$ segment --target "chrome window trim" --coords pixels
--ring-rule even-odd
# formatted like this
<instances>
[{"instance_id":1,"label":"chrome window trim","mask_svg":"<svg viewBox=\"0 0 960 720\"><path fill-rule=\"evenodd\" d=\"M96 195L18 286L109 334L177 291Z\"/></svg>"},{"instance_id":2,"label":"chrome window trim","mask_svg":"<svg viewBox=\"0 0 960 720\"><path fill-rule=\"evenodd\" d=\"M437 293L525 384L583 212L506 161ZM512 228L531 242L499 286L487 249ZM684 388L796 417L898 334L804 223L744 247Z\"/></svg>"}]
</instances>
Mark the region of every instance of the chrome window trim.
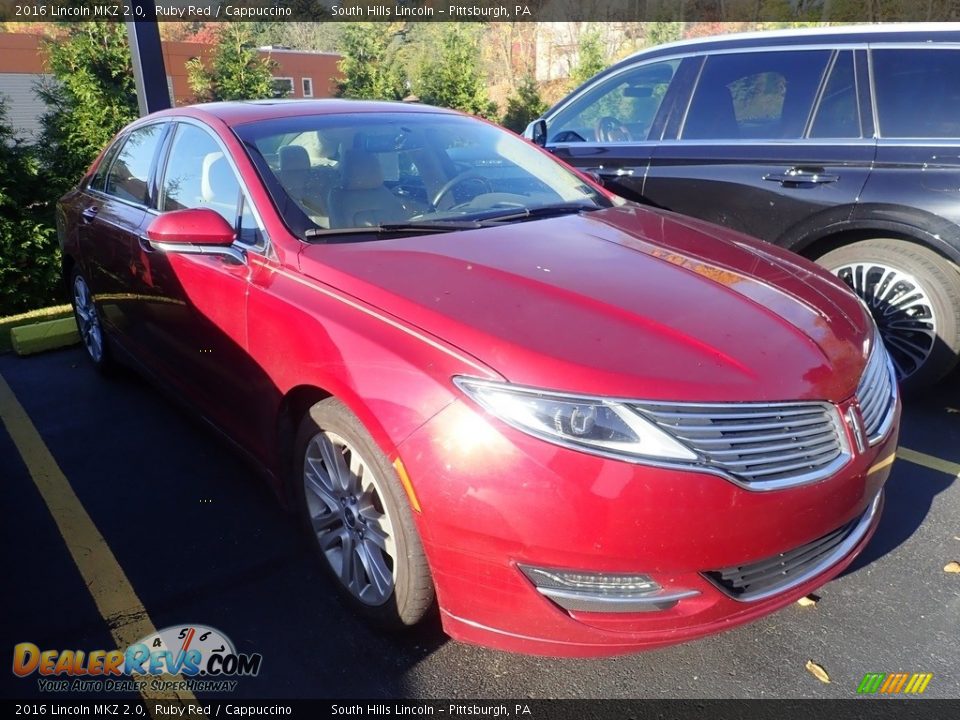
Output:
<instances>
[{"instance_id":1,"label":"chrome window trim","mask_svg":"<svg viewBox=\"0 0 960 720\"><path fill-rule=\"evenodd\" d=\"M252 201L248 186L238 168L232 155L218 134L206 123L188 116L171 115L167 116L172 123L182 123L192 125L207 133L220 148L232 169L244 196L245 204L249 206L259 229L264 240L262 247L243 242L238 237L233 244L243 251L253 253L271 259L275 259L272 241L265 229L261 214L256 204ZM164 177L169 159L169 153L167 153L161 173L157 179L161 182ZM174 128L174 135L171 141L171 147L176 138L176 128ZM155 212L158 215L162 214L159 209ZM158 183L158 188L163 184Z\"/></svg>"},{"instance_id":2,"label":"chrome window trim","mask_svg":"<svg viewBox=\"0 0 960 720\"><path fill-rule=\"evenodd\" d=\"M816 37L823 37L825 42L832 36L847 35L892 34L918 32L929 32L934 36L948 32L960 32L960 23L938 22L916 22L912 23L889 24L882 26L867 24L759 31L709 36L676 41L662 45L657 48L645 48L631 55L627 59L639 57L660 48L675 48L679 49L696 45L714 42L740 42L770 39L783 39L800 38L805 36ZM858 40L858 43L870 42L866 40ZM887 41L896 44L898 41ZM839 43L834 47L842 47Z\"/></svg>"},{"instance_id":3,"label":"chrome window trim","mask_svg":"<svg viewBox=\"0 0 960 720\"><path fill-rule=\"evenodd\" d=\"M848 555L867 533L879 509L883 493L882 488L872 501L858 523L846 538L828 555L813 566L784 584L755 593L747 593L737 596L730 593L703 572L701 576L728 597L738 602L747 603L765 600L789 591L805 583L828 570ZM753 562L763 562L763 557Z\"/></svg>"},{"instance_id":4,"label":"chrome window trim","mask_svg":"<svg viewBox=\"0 0 960 720\"><path fill-rule=\"evenodd\" d=\"M812 50L867 50L871 98L875 96L875 82L872 55L869 51L873 49L891 49L960 50L960 42L940 41L933 40L927 43L890 41L872 42L868 39L831 44L827 36L820 41L794 45L782 45L754 46L705 50L682 50L681 46L699 45L711 41L704 37L673 44L680 51L663 55L647 56L655 49L646 49L626 59L631 62L612 74L603 78L603 82L644 65L656 62L735 53L807 51ZM799 142L827 145L871 144L881 137L876 102L871 102L874 125L874 138L854 139L850 142L828 143L805 137L786 142L795 144ZM549 126L553 118L565 110L597 84L589 80L573 95L543 118ZM646 143L681 142L677 140L615 142L602 145L628 146ZM547 147L583 147L585 143L562 143L552 144L548 142ZM940 28L941 32L960 31L960 24L955 28ZM753 143L742 140L728 144L762 144L767 141ZM935 140L937 138L916 138L917 142ZM762 39L771 35L757 34L753 39ZM718 40L737 36L717 36ZM685 112L690 108L691 92ZM910 32L908 27L896 31ZM890 32L891 28L885 28L880 32ZM717 144L707 141L700 144ZM958 145L960 140L952 138ZM786 35L783 37L795 37L795 35ZM821 29L819 33L827 34ZM692 144L697 141L688 141Z\"/></svg>"},{"instance_id":5,"label":"chrome window trim","mask_svg":"<svg viewBox=\"0 0 960 720\"><path fill-rule=\"evenodd\" d=\"M745 490L752 492L766 492L803 486L826 480L853 460L848 434L837 405L823 401L731 402L704 403L692 402L675 402L667 400L640 400L630 398L587 395L521 385L509 384L510 391L535 395L548 394L555 397L581 401L588 399L624 405L640 415L646 421L659 428L658 424L635 409L644 405L668 405L687 408L737 409L746 407L753 408L775 409L786 406L792 407L809 405L827 411L836 431L840 453L834 460L810 472L784 479L746 482L728 471L705 462L691 461L673 461L617 452L579 444L553 436L544 435L494 415L461 390L464 396L484 414L531 437L574 451L643 466L713 475L724 479ZM463 378L472 384L502 389L505 383L473 376L459 375L452 379L459 389L457 378ZM678 439L674 439L699 457L701 454Z\"/></svg>"}]
</instances>

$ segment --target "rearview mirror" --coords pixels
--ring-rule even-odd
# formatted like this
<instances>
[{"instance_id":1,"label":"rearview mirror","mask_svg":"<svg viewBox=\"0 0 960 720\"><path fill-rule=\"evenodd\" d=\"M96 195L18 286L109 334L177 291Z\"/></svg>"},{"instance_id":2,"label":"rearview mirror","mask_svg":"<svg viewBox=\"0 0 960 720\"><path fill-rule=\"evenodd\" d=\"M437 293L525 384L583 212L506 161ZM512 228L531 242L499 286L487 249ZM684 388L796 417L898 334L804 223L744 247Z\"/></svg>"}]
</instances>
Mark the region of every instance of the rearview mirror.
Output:
<instances>
[{"instance_id":1,"label":"rearview mirror","mask_svg":"<svg viewBox=\"0 0 960 720\"><path fill-rule=\"evenodd\" d=\"M245 258L242 251L232 246L236 236L234 228L217 212L209 208L195 208L169 212L157 217L147 228L146 236L152 248L166 252L189 254L209 254L228 257L238 262L244 262Z\"/></svg>"}]
</instances>

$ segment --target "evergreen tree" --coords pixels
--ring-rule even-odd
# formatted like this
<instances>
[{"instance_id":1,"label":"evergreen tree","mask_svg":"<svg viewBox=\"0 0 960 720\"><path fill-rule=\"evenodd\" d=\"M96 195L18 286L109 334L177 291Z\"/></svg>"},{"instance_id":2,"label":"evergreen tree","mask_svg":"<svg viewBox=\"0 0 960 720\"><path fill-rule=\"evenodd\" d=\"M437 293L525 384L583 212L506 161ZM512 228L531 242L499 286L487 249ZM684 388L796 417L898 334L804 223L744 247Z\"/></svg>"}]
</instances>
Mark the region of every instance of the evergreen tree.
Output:
<instances>
[{"instance_id":1,"label":"evergreen tree","mask_svg":"<svg viewBox=\"0 0 960 720\"><path fill-rule=\"evenodd\" d=\"M255 46L253 29L246 23L235 22L222 24L217 36L217 45L208 70L197 57L187 62L188 81L198 100L207 101L225 101L269 98L278 96L272 84L272 61L261 57Z\"/></svg>"},{"instance_id":2,"label":"evergreen tree","mask_svg":"<svg viewBox=\"0 0 960 720\"><path fill-rule=\"evenodd\" d=\"M63 290L59 283L60 255L53 226L52 203L43 199L50 197L45 178L41 173L35 148L27 145L17 138L7 121L5 99L0 95L0 316L49 305L62 298Z\"/></svg>"},{"instance_id":3,"label":"evergreen tree","mask_svg":"<svg viewBox=\"0 0 960 720\"><path fill-rule=\"evenodd\" d=\"M591 29L582 34L578 45L578 56L576 65L572 69L570 77L571 87L578 87L607 67L607 62L604 44L599 31Z\"/></svg>"},{"instance_id":4,"label":"evergreen tree","mask_svg":"<svg viewBox=\"0 0 960 720\"><path fill-rule=\"evenodd\" d=\"M533 77L528 75L523 78L518 85L517 90L508 98L506 111L502 120L502 125L518 133L522 133L530 122L540 117L546 111L547 106L540 94L536 83Z\"/></svg>"},{"instance_id":5,"label":"evergreen tree","mask_svg":"<svg viewBox=\"0 0 960 720\"><path fill-rule=\"evenodd\" d=\"M401 100L406 94L406 78L399 60L398 50L400 42L397 34L398 26L388 23L360 22L343 24L338 44L343 57L338 66L344 78L338 85L338 96L357 99Z\"/></svg>"},{"instance_id":6,"label":"evergreen tree","mask_svg":"<svg viewBox=\"0 0 960 720\"><path fill-rule=\"evenodd\" d=\"M468 23L436 23L436 41L425 46L413 92L425 103L454 109L487 118L496 118L496 105L488 97L486 78L482 68L480 38L482 28Z\"/></svg>"},{"instance_id":7,"label":"evergreen tree","mask_svg":"<svg viewBox=\"0 0 960 720\"><path fill-rule=\"evenodd\" d=\"M55 41L46 41L45 48L54 80L37 86L36 91L48 108L42 119L41 158L49 173L50 186L48 190L50 197L55 198L78 181L100 151L121 128L138 116L137 97L125 27L122 23L106 22L70 23L66 36Z\"/></svg>"}]
</instances>

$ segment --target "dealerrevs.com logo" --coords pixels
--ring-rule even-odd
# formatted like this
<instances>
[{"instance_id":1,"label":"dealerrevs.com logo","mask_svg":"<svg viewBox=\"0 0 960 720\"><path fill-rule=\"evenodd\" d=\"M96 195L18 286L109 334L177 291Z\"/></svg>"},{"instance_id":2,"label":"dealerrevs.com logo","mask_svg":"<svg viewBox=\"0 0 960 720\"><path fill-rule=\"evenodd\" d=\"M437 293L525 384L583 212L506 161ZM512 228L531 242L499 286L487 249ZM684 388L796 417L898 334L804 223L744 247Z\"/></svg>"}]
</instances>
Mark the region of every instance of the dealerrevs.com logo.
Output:
<instances>
[{"instance_id":1,"label":"dealerrevs.com logo","mask_svg":"<svg viewBox=\"0 0 960 720\"><path fill-rule=\"evenodd\" d=\"M237 684L236 677L254 677L259 673L263 655L238 653L230 639L218 630L207 626L192 624L169 627L146 637L122 650L42 650L33 643L25 642L15 645L13 655L13 673L22 678L37 676L40 691L57 692L99 692L108 691L139 692L146 690L234 691Z\"/></svg>"}]
</instances>

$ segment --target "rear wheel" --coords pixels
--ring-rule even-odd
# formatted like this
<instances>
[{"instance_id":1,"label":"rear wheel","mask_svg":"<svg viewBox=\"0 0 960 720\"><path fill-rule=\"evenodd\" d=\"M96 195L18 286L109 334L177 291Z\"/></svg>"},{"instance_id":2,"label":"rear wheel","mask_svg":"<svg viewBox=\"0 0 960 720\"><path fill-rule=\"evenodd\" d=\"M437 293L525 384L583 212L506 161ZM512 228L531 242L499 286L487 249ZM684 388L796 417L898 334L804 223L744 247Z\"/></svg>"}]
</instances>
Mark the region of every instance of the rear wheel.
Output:
<instances>
[{"instance_id":1,"label":"rear wheel","mask_svg":"<svg viewBox=\"0 0 960 720\"><path fill-rule=\"evenodd\" d=\"M960 272L949 261L927 248L908 241L879 238L852 243L827 253L816 261L835 274L863 299L871 311L895 366L901 386L909 392L932 386L955 367L960 357Z\"/></svg>"},{"instance_id":2,"label":"rear wheel","mask_svg":"<svg viewBox=\"0 0 960 720\"><path fill-rule=\"evenodd\" d=\"M112 368L112 360L103 330L99 310L96 305L94 297L84 276L75 268L71 274L71 297L74 313L82 343L88 357L99 371L106 372Z\"/></svg>"},{"instance_id":3,"label":"rear wheel","mask_svg":"<svg viewBox=\"0 0 960 720\"><path fill-rule=\"evenodd\" d=\"M338 400L331 398L314 405L301 423L297 439L298 502L307 533L322 565L344 598L360 613L384 628L397 629L416 624L427 614L434 601L434 588L408 500L392 466L356 417Z\"/></svg>"}]
</instances>

